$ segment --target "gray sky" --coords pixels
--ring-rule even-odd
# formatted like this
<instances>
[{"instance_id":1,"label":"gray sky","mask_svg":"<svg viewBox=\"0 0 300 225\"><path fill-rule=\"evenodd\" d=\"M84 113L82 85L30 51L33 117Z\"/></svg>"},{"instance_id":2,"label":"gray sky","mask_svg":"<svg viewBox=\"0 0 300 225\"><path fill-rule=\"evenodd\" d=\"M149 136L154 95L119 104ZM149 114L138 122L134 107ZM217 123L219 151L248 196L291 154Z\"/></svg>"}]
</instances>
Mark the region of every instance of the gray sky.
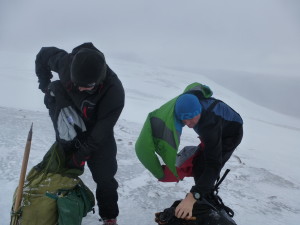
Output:
<instances>
[{"instance_id":1,"label":"gray sky","mask_svg":"<svg viewBox=\"0 0 300 225\"><path fill-rule=\"evenodd\" d=\"M1 0L0 7L0 51L20 51L36 53L42 46L56 46L70 51L74 47L82 42L91 41L104 52L107 57L114 57L151 64L182 68L207 69L216 69L275 74L290 76L300 76L300 0L217 0L213 1L193 0L186 1L180 0L85 0L53 0L49 1L35 0L20 1L15 0L7 1Z\"/></svg>"}]
</instances>

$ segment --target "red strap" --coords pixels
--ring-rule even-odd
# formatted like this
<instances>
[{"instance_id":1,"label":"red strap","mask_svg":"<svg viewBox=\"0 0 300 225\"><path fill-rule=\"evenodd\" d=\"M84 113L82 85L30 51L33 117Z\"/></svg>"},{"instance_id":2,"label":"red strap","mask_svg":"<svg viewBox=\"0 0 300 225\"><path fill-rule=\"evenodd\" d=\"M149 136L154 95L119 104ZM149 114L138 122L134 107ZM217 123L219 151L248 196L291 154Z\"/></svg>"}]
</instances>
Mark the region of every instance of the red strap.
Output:
<instances>
[{"instance_id":1,"label":"red strap","mask_svg":"<svg viewBox=\"0 0 300 225\"><path fill-rule=\"evenodd\" d=\"M89 118L87 116L87 107L86 106L82 108L84 109L82 111L85 118Z\"/></svg>"},{"instance_id":2,"label":"red strap","mask_svg":"<svg viewBox=\"0 0 300 225\"><path fill-rule=\"evenodd\" d=\"M78 163L76 159L74 153L72 156L72 159L74 163L77 167L83 167L85 165L85 161L81 161L78 165Z\"/></svg>"}]
</instances>

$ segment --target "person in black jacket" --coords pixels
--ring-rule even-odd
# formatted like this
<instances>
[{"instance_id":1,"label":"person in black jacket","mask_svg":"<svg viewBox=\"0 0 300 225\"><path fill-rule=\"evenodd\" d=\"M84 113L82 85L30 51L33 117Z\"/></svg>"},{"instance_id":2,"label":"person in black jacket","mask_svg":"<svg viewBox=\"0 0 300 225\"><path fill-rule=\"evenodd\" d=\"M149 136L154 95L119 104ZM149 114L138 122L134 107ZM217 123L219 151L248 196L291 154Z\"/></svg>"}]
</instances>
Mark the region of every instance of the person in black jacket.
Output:
<instances>
[{"instance_id":1,"label":"person in black jacket","mask_svg":"<svg viewBox=\"0 0 300 225\"><path fill-rule=\"evenodd\" d=\"M116 158L117 148L114 136L113 129L121 113L124 106L124 90L121 82L116 75L109 67L106 63L103 53L94 47L92 43L85 43L75 48L70 53L55 47L43 47L36 56L36 73L39 83L39 88L45 95L44 101L49 111L50 116L53 122L56 133L56 138L64 147L64 151L72 155L66 165L67 167L72 168L83 169L86 162L97 185L96 196L99 208L99 214L105 224L116 224L116 219L119 213L118 204L118 196L117 192L118 184L114 177L117 171L117 163ZM51 71L58 73L59 81L50 82L53 76Z\"/></svg>"},{"instance_id":2,"label":"person in black jacket","mask_svg":"<svg viewBox=\"0 0 300 225\"><path fill-rule=\"evenodd\" d=\"M185 197L176 208L175 213L176 217L181 218L187 218L191 217L194 204L197 200L206 199L213 199L214 187L215 183L219 177L222 168L231 156L233 152L240 143L243 135L243 121L241 117L238 113L225 103L215 98L203 98L200 92L194 91L190 91L178 97L174 109L176 120L176 129L181 133L183 125L194 129L199 136L201 143L198 148L198 152L193 159L192 164L192 175L195 181L195 185L191 189L189 193Z\"/></svg>"}]
</instances>

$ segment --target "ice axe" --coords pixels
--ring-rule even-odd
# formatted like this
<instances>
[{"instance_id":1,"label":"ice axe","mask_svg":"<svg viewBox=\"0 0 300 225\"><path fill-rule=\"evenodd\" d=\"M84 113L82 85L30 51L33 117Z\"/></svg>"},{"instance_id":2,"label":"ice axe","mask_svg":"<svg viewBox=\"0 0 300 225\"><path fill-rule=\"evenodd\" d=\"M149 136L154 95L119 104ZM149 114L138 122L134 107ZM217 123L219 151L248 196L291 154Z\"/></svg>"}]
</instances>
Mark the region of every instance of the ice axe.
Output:
<instances>
[{"instance_id":1,"label":"ice axe","mask_svg":"<svg viewBox=\"0 0 300 225\"><path fill-rule=\"evenodd\" d=\"M27 140L24 152L23 160L20 174L19 183L17 190L15 201L12 213L12 218L11 225L17 225L18 219L18 213L21 203L23 193L23 189L26 173L28 162L30 150L31 146L32 134L33 123L32 122L30 130L28 134Z\"/></svg>"}]
</instances>

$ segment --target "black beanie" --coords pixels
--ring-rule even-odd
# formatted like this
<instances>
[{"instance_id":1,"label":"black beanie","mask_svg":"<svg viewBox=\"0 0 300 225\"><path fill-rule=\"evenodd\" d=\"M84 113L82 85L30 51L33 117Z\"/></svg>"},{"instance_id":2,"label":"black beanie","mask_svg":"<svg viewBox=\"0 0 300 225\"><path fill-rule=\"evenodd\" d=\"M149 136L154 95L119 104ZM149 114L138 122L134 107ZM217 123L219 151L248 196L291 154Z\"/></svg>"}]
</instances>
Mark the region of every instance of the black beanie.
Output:
<instances>
[{"instance_id":1,"label":"black beanie","mask_svg":"<svg viewBox=\"0 0 300 225\"><path fill-rule=\"evenodd\" d=\"M71 64L71 81L77 86L86 87L90 87L103 83L106 77L106 64L104 55L100 52L98 51L85 48L83 48L76 53Z\"/></svg>"}]
</instances>

